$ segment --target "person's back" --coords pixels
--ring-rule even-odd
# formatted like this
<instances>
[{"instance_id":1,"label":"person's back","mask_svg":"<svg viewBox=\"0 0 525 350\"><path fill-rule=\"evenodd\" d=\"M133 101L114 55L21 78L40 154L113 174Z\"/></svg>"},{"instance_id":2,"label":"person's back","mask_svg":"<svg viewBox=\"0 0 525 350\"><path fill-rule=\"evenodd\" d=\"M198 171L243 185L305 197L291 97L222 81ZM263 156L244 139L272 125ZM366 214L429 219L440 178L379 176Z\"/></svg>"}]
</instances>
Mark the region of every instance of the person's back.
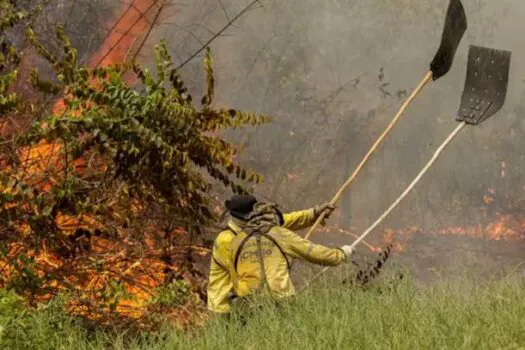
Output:
<instances>
[{"instance_id":1,"label":"person's back","mask_svg":"<svg viewBox=\"0 0 525 350\"><path fill-rule=\"evenodd\" d=\"M217 312L229 312L229 304L226 298L230 292L239 297L245 297L262 290L270 291L273 295L281 297L293 295L295 291L290 276L290 265L293 258L298 258L321 265L337 265L346 260L351 251L348 247L338 248L330 248L314 244L293 233L290 229L300 229L310 226L325 208L317 212L313 209L281 215L275 205L269 204L253 203L248 214L230 220L227 230L220 233L216 240L212 257L208 295L208 306L210 310Z\"/></svg>"}]
</instances>

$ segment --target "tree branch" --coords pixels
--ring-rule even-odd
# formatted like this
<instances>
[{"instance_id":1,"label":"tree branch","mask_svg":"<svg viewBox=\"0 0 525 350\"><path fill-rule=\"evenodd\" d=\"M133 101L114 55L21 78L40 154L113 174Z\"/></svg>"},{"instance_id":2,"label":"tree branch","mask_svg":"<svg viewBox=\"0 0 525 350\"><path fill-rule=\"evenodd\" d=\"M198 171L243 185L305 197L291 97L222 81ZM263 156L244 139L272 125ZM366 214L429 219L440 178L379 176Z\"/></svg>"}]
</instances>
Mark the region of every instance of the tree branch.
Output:
<instances>
[{"instance_id":1,"label":"tree branch","mask_svg":"<svg viewBox=\"0 0 525 350\"><path fill-rule=\"evenodd\" d=\"M176 69L180 69L183 67L199 54L207 47L226 30L233 25L234 22L243 15L249 10L257 3L259 3L259 0L254 0L248 5L234 17L230 20L228 22L225 26L214 35L199 49L181 64Z\"/></svg>"}]
</instances>

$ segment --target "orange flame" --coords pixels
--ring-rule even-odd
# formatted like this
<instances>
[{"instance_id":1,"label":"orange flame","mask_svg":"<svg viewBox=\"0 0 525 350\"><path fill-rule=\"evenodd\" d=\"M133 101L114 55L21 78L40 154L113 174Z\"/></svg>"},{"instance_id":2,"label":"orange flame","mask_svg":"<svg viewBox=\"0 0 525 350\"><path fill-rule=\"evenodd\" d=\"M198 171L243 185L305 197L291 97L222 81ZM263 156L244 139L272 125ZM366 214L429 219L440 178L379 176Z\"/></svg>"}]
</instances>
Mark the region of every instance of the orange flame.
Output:
<instances>
[{"instance_id":1,"label":"orange flame","mask_svg":"<svg viewBox=\"0 0 525 350\"><path fill-rule=\"evenodd\" d=\"M125 62L128 54L136 41L144 32L148 25L148 13L155 8L156 0L133 0L131 3L126 5L122 4L121 12L118 18L113 19L114 24L102 44L89 61L92 67L100 66L105 67L112 64ZM46 173L49 164L55 164L59 161L61 153L61 146L57 144L43 144L24 151L23 158L32 160L33 173L35 172ZM57 114L65 110L65 104L63 99L59 99L55 104L53 109L53 113ZM49 176L47 181L41 185L48 191L53 185L53 179ZM35 162L34 157L38 155L39 161ZM127 76L127 82L132 83L131 79ZM74 164L79 168L84 164Z\"/></svg>"},{"instance_id":2,"label":"orange flame","mask_svg":"<svg viewBox=\"0 0 525 350\"><path fill-rule=\"evenodd\" d=\"M100 47L90 59L88 64L92 67L106 67L112 64L125 62L132 51L135 44L150 25L147 18L151 11L158 11L157 0L134 0L129 4L123 4L119 15L111 21L115 23ZM14 175L22 176L41 191L50 191L63 175L66 166L61 145L42 142L35 146L22 149L19 155L22 162L21 172ZM117 271L123 270L123 274L137 281L140 288L130 285L127 291L134 296L134 300L120 303L117 310L127 314L132 317L137 317L145 311L144 303L151 296L148 292L161 284L165 274L162 272L166 265L157 255L130 266L113 266ZM59 214L56 221L61 230L67 235L71 234L78 228L99 229L102 225L91 218L85 216L78 218L74 218ZM58 256L45 249L34 258L42 265L41 273L61 268L65 262ZM103 284L103 279L111 276L101 276L93 272L86 272L85 279L71 278L71 283L88 294L90 288ZM91 242L93 251L102 253L115 248L115 242L99 237L92 237ZM53 108L53 113L58 114L65 110L65 104L63 99L58 99ZM10 256L15 256L23 247L19 242L10 246L9 252ZM83 159L74 164L75 170L81 172L86 171L86 163ZM192 247L197 249L197 254L207 254L206 248ZM18 229L21 233L28 231L27 225L19 225ZM178 235L183 235L184 231L180 228L174 232ZM130 77L124 77L126 82L133 83ZM134 208L140 210L140 204ZM97 84L92 80L93 85Z\"/></svg>"},{"instance_id":3,"label":"orange flame","mask_svg":"<svg viewBox=\"0 0 525 350\"><path fill-rule=\"evenodd\" d=\"M443 229L438 232L441 234L449 234L458 235L476 238L482 238L499 241L500 240L516 240L525 239L525 218L517 218L511 215L500 215L493 221L486 225L478 225L463 227L454 227Z\"/></svg>"},{"instance_id":4,"label":"orange flame","mask_svg":"<svg viewBox=\"0 0 525 350\"><path fill-rule=\"evenodd\" d=\"M106 38L98 51L94 54L90 60L90 65L104 67L116 63L125 62L135 43L144 33L149 24L147 19L148 15L155 7L157 1L153 0L133 0L131 4L122 5L123 11L110 33Z\"/></svg>"},{"instance_id":5,"label":"orange flame","mask_svg":"<svg viewBox=\"0 0 525 350\"><path fill-rule=\"evenodd\" d=\"M516 215L506 214L499 214L494 220L489 223L484 225L480 224L476 225L446 227L436 231L426 232L414 226L404 230L394 230L390 229L386 230L383 236L383 240L389 243L393 242L394 238L401 239L405 241L409 240L417 234L434 235L441 235L458 236L496 241L512 241L525 240L525 217ZM396 251L401 252L405 250L405 246L398 243L395 246Z\"/></svg>"},{"instance_id":6,"label":"orange flame","mask_svg":"<svg viewBox=\"0 0 525 350\"><path fill-rule=\"evenodd\" d=\"M288 180L293 180L298 179L300 175L296 173L287 173L287 176Z\"/></svg>"},{"instance_id":7,"label":"orange flame","mask_svg":"<svg viewBox=\"0 0 525 350\"><path fill-rule=\"evenodd\" d=\"M136 42L144 33L149 24L148 21L148 14L156 8L157 0L134 0L129 4L121 4L121 12L118 18L112 20L113 25L110 31L99 48L89 60L89 65L94 68L97 67L106 67L113 64L126 62ZM53 113L59 113L65 109L64 101L61 99L54 104ZM128 76L124 79L129 83L133 82L132 77Z\"/></svg>"}]
</instances>

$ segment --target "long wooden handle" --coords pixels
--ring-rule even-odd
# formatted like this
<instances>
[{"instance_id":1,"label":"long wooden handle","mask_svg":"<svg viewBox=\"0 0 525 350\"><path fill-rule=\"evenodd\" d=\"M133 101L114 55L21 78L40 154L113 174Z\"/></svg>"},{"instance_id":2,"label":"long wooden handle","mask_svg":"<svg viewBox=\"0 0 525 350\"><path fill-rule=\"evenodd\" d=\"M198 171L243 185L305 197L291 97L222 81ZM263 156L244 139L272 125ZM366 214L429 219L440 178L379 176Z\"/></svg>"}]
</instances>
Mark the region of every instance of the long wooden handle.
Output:
<instances>
[{"instance_id":1,"label":"long wooden handle","mask_svg":"<svg viewBox=\"0 0 525 350\"><path fill-rule=\"evenodd\" d=\"M425 174L428 171L438 158L442 152L458 134L462 130L466 124L464 121L457 126L454 130L440 146L436 151L433 156L411 183L405 190L393 203L368 229L364 231L362 235L352 244L352 248L354 248L371 232L391 213L412 190ZM325 267L310 280L307 284L307 286L329 269L329 267Z\"/></svg>"},{"instance_id":2,"label":"long wooden handle","mask_svg":"<svg viewBox=\"0 0 525 350\"><path fill-rule=\"evenodd\" d=\"M403 104L395 116L387 127L369 150L352 174L342 186L332 199L330 203L335 205L344 191L354 180L375 151L390 132L408 107L423 88L432 78L432 71L429 71L417 87ZM311 227L305 236L307 240L319 223L322 222L325 217L325 212L323 212L317 219L315 223Z\"/></svg>"}]
</instances>

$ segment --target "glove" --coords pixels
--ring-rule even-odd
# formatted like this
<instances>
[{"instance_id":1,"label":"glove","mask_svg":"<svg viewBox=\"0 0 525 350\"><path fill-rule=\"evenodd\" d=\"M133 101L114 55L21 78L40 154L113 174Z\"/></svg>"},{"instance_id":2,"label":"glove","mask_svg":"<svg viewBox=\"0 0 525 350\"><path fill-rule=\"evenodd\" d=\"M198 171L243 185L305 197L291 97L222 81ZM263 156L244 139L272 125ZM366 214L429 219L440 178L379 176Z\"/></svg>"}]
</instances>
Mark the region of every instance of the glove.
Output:
<instances>
[{"instance_id":1,"label":"glove","mask_svg":"<svg viewBox=\"0 0 525 350\"><path fill-rule=\"evenodd\" d=\"M325 214L325 218L329 218L333 211L335 210L336 206L332 204L329 202L328 202L321 205L316 206L314 209L314 214L317 218L318 217L324 212Z\"/></svg>"},{"instance_id":2,"label":"glove","mask_svg":"<svg viewBox=\"0 0 525 350\"><path fill-rule=\"evenodd\" d=\"M325 226L326 222L324 221L329 218L332 213L335 209L335 205L334 205L329 202L316 206L314 209L314 214L316 218L317 218L323 214L324 211L325 215L321 223L322 226Z\"/></svg>"},{"instance_id":3,"label":"glove","mask_svg":"<svg viewBox=\"0 0 525 350\"><path fill-rule=\"evenodd\" d=\"M347 258L348 259L354 252L354 248L351 248L353 247L349 245L345 245L340 248L345 254Z\"/></svg>"}]
</instances>

